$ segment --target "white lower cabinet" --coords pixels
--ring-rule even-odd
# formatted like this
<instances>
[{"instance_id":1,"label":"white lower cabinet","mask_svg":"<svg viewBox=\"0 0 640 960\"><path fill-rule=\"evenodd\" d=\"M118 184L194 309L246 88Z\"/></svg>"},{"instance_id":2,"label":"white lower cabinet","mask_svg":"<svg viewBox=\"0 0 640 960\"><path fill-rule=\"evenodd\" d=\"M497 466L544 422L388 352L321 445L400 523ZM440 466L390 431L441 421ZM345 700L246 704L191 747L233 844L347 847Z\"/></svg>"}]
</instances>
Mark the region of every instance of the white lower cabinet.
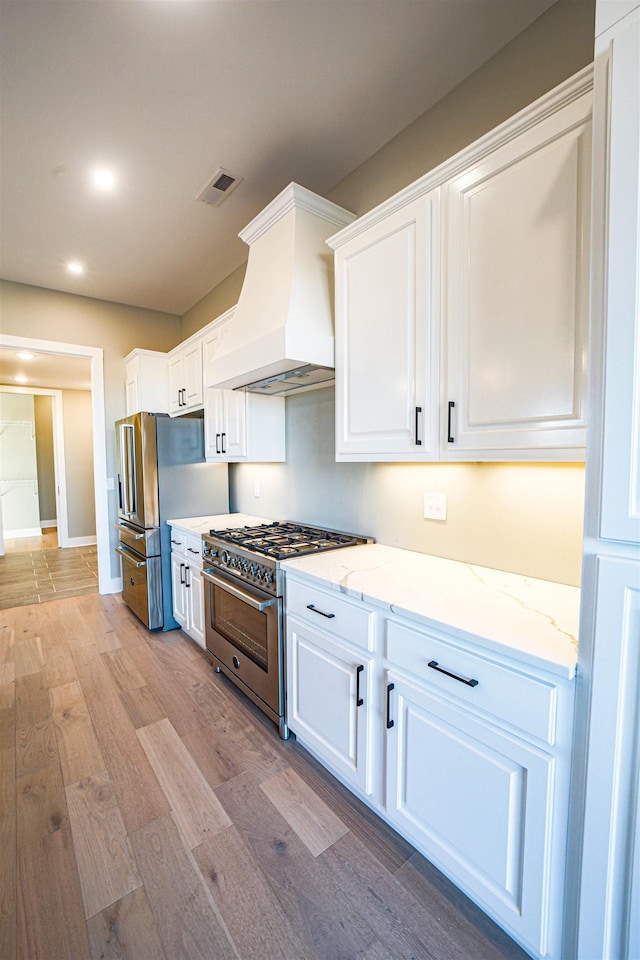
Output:
<instances>
[{"instance_id":1,"label":"white lower cabinet","mask_svg":"<svg viewBox=\"0 0 640 960\"><path fill-rule=\"evenodd\" d=\"M172 586L173 614L175 619L184 631L203 648L205 648L204 621L204 597L201 567L201 545L200 538L186 536L172 528L171 578Z\"/></svg>"},{"instance_id":2,"label":"white lower cabinet","mask_svg":"<svg viewBox=\"0 0 640 960\"><path fill-rule=\"evenodd\" d=\"M562 929L574 681L509 657L388 613L287 571L286 598L287 722L302 744L451 879L534 957L561 960Z\"/></svg>"},{"instance_id":3,"label":"white lower cabinet","mask_svg":"<svg viewBox=\"0 0 640 960\"><path fill-rule=\"evenodd\" d=\"M372 660L345 644L337 641L292 616L288 619L287 634L288 655L287 672L289 726L309 749L321 758L346 781L366 795L371 794L371 765L369 761L371 746L371 716Z\"/></svg>"},{"instance_id":4,"label":"white lower cabinet","mask_svg":"<svg viewBox=\"0 0 640 960\"><path fill-rule=\"evenodd\" d=\"M388 697L385 809L388 820L426 856L524 944L541 956L549 955L546 933L549 906L547 898L553 820L551 800L555 762L553 757L451 705L390 671L386 676Z\"/></svg>"}]
</instances>

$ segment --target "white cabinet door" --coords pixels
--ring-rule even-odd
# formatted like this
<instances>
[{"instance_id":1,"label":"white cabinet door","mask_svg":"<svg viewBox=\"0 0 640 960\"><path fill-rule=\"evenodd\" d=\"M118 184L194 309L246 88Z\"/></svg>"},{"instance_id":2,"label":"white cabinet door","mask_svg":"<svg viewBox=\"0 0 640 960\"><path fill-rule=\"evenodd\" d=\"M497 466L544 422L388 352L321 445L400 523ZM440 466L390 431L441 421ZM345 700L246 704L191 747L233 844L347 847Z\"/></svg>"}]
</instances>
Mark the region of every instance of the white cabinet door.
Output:
<instances>
[{"instance_id":1,"label":"white cabinet door","mask_svg":"<svg viewBox=\"0 0 640 960\"><path fill-rule=\"evenodd\" d=\"M178 621L182 628L186 630L188 621L187 602L185 582L185 569L186 565L184 557L177 553L171 553L171 572L173 611L174 618Z\"/></svg>"},{"instance_id":2,"label":"white cabinet door","mask_svg":"<svg viewBox=\"0 0 640 960\"><path fill-rule=\"evenodd\" d=\"M186 568L186 573L188 600L188 633L203 649L205 648L204 617L204 598L202 573L197 567L190 565Z\"/></svg>"},{"instance_id":3,"label":"white cabinet door","mask_svg":"<svg viewBox=\"0 0 640 960\"><path fill-rule=\"evenodd\" d=\"M205 459L210 460L225 460L222 454L221 437L224 427L224 391L216 388L207 388L205 395L204 433L205 449Z\"/></svg>"},{"instance_id":4,"label":"white cabinet door","mask_svg":"<svg viewBox=\"0 0 640 960\"><path fill-rule=\"evenodd\" d=\"M585 376L588 303L590 207L591 97L588 93L512 138L449 182L447 189L448 210L446 352L446 380L443 385L441 434L443 458L469 460L477 453L479 459L584 459L585 431Z\"/></svg>"},{"instance_id":5,"label":"white cabinet door","mask_svg":"<svg viewBox=\"0 0 640 960\"><path fill-rule=\"evenodd\" d=\"M197 339L172 352L169 357L169 385L170 413L179 415L203 407L202 339Z\"/></svg>"},{"instance_id":6,"label":"white cabinet door","mask_svg":"<svg viewBox=\"0 0 640 960\"><path fill-rule=\"evenodd\" d=\"M287 718L290 729L340 777L351 784L363 794L371 794L370 730L372 683L372 661L295 618L287 616Z\"/></svg>"},{"instance_id":7,"label":"white cabinet door","mask_svg":"<svg viewBox=\"0 0 640 960\"><path fill-rule=\"evenodd\" d=\"M603 235L607 238L607 245L597 262L604 267L602 282L606 331L604 385L604 438L602 456L602 499L599 537L612 540L640 542L640 290L638 279L640 254L640 10L635 10L611 37L608 59L608 76L603 77L603 89L598 102L598 143L603 151L600 160L609 177L596 181L602 196L595 199L598 206L604 201Z\"/></svg>"},{"instance_id":8,"label":"white cabinet door","mask_svg":"<svg viewBox=\"0 0 640 960\"><path fill-rule=\"evenodd\" d=\"M125 358L126 416L142 411L162 413L169 413L169 361L166 353L136 349Z\"/></svg>"},{"instance_id":9,"label":"white cabinet door","mask_svg":"<svg viewBox=\"0 0 640 960\"><path fill-rule=\"evenodd\" d=\"M439 280L439 191L435 190L368 228L336 251L336 460L426 460L438 458L438 345L440 289Z\"/></svg>"},{"instance_id":10,"label":"white cabinet door","mask_svg":"<svg viewBox=\"0 0 640 960\"><path fill-rule=\"evenodd\" d=\"M170 357L169 362L169 412L173 414L181 413L185 405L183 392L184 384L184 359L182 353L177 353Z\"/></svg>"},{"instance_id":11,"label":"white cabinet door","mask_svg":"<svg viewBox=\"0 0 640 960\"><path fill-rule=\"evenodd\" d=\"M553 822L551 802L555 759L449 705L426 691L410 684L393 672L387 674L387 735L386 814L398 829L517 938L537 954L559 957L559 944L550 945L547 940L551 836Z\"/></svg>"},{"instance_id":12,"label":"white cabinet door","mask_svg":"<svg viewBox=\"0 0 640 960\"><path fill-rule=\"evenodd\" d=\"M184 395L187 408L194 409L203 405L203 379L202 356L202 343L199 339L186 347L183 354Z\"/></svg>"},{"instance_id":13,"label":"white cabinet door","mask_svg":"<svg viewBox=\"0 0 640 960\"><path fill-rule=\"evenodd\" d=\"M247 457L247 394L243 391L223 390L224 421L222 436L222 450L226 457L236 459Z\"/></svg>"}]
</instances>

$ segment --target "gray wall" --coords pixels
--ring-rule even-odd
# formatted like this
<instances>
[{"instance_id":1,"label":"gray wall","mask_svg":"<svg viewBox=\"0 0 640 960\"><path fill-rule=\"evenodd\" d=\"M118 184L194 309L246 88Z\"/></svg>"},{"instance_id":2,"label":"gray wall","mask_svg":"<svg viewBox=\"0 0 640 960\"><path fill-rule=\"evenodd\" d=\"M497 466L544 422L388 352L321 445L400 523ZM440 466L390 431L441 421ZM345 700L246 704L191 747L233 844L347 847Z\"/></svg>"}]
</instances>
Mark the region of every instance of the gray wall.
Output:
<instances>
[{"instance_id":1,"label":"gray wall","mask_svg":"<svg viewBox=\"0 0 640 960\"><path fill-rule=\"evenodd\" d=\"M91 391L65 390L63 394L63 407L65 454L65 471L67 490L68 534L71 539L76 538L96 537L93 459L93 441Z\"/></svg>"},{"instance_id":2,"label":"gray wall","mask_svg":"<svg viewBox=\"0 0 640 960\"><path fill-rule=\"evenodd\" d=\"M336 463L334 457L334 391L331 387L286 398L287 463L230 465L230 509L278 520L295 520L371 536L382 543L549 580L577 585L580 581L584 486L584 472L582 464L392 464ZM447 493L447 521L424 520L423 496L426 491ZM261 497L254 497L254 483L259 480Z\"/></svg>"},{"instance_id":3,"label":"gray wall","mask_svg":"<svg viewBox=\"0 0 640 960\"><path fill-rule=\"evenodd\" d=\"M55 523L57 518L56 511L55 482L54 449L52 413L52 398L48 396L42 396L34 395L34 403L36 447L39 511L41 524Z\"/></svg>"}]
</instances>

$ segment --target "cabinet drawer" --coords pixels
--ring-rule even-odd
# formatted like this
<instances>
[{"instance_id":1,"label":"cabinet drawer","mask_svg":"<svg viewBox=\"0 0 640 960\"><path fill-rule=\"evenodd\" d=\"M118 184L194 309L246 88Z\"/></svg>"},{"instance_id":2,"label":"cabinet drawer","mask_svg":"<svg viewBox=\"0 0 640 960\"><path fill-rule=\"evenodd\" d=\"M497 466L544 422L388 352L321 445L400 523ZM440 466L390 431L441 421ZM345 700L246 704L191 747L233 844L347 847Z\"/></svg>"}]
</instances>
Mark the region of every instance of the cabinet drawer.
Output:
<instances>
[{"instance_id":1,"label":"cabinet drawer","mask_svg":"<svg viewBox=\"0 0 640 960\"><path fill-rule=\"evenodd\" d=\"M188 534L177 528L171 526L170 539L170 543L172 552L181 555L185 560L198 568L202 566L202 540L200 535L194 534Z\"/></svg>"},{"instance_id":2,"label":"cabinet drawer","mask_svg":"<svg viewBox=\"0 0 640 960\"><path fill-rule=\"evenodd\" d=\"M550 744L555 744L558 690L555 684L523 674L482 658L401 623L386 620L386 654L388 661L412 677L464 702L466 706L492 715Z\"/></svg>"},{"instance_id":3,"label":"cabinet drawer","mask_svg":"<svg viewBox=\"0 0 640 960\"><path fill-rule=\"evenodd\" d=\"M371 651L373 647L373 612L362 603L350 600L330 591L326 591L291 580L287 576L286 589L286 612L293 614L314 626L314 628L341 638L360 648Z\"/></svg>"},{"instance_id":4,"label":"cabinet drawer","mask_svg":"<svg viewBox=\"0 0 640 960\"><path fill-rule=\"evenodd\" d=\"M196 535L188 535L185 539L185 545L184 550L187 560L197 566L201 566L202 560L202 540L200 536Z\"/></svg>"}]
</instances>

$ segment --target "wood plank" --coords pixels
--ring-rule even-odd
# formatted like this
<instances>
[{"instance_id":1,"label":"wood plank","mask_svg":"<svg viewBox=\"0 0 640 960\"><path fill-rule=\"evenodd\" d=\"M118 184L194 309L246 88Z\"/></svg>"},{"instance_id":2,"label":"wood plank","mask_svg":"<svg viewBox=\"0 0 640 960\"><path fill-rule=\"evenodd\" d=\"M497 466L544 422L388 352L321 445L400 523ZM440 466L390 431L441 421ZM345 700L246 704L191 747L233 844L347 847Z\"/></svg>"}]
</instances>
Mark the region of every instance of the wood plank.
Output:
<instances>
[{"instance_id":1,"label":"wood plank","mask_svg":"<svg viewBox=\"0 0 640 960\"><path fill-rule=\"evenodd\" d=\"M378 960L389 960L390 954L381 953L376 944L376 933L358 911L354 911L337 889L335 877L327 866L324 855L313 857L297 835L272 804L266 803L264 795L249 773L245 773L221 785L215 790L233 821L244 843L249 845L288 919L299 936L318 957L327 960L338 957L365 957ZM365 881L360 881L361 890Z\"/></svg>"},{"instance_id":2,"label":"wood plank","mask_svg":"<svg viewBox=\"0 0 640 960\"><path fill-rule=\"evenodd\" d=\"M0 751L13 748L15 747L15 739L16 735L15 722L15 710L13 706L6 706L0 709ZM13 690L13 685L10 686Z\"/></svg>"},{"instance_id":3,"label":"wood plank","mask_svg":"<svg viewBox=\"0 0 640 960\"><path fill-rule=\"evenodd\" d=\"M426 906L429 913L429 934L436 956L464 960L471 956L480 960L530 960L529 956L495 923L427 860L416 852L413 857L397 872L396 877L403 887L417 902Z\"/></svg>"},{"instance_id":4,"label":"wood plank","mask_svg":"<svg viewBox=\"0 0 640 960\"><path fill-rule=\"evenodd\" d=\"M181 738L209 785L213 788L243 772L246 767L243 763L241 758L233 749L233 745L228 738L220 738L215 730L208 726Z\"/></svg>"},{"instance_id":5,"label":"wood plank","mask_svg":"<svg viewBox=\"0 0 640 960\"><path fill-rule=\"evenodd\" d=\"M173 960L167 958L160 941L151 909L144 889L139 887L115 903L88 919L87 926L90 943L92 960L162 960Z\"/></svg>"},{"instance_id":6,"label":"wood plank","mask_svg":"<svg viewBox=\"0 0 640 960\"><path fill-rule=\"evenodd\" d=\"M15 798L15 748L9 748L0 751L0 956L5 960L13 960L16 956L16 883L17 879L16 848L17 828Z\"/></svg>"},{"instance_id":7,"label":"wood plank","mask_svg":"<svg viewBox=\"0 0 640 960\"><path fill-rule=\"evenodd\" d=\"M133 834L132 839L147 895L156 919L159 935L167 957L171 960L240 960L240 955L233 945L229 934L203 879L191 852L185 845L173 817L169 815L151 822Z\"/></svg>"},{"instance_id":8,"label":"wood plank","mask_svg":"<svg viewBox=\"0 0 640 960\"><path fill-rule=\"evenodd\" d=\"M65 785L73 783L105 768L106 764L97 740L80 684L77 680L63 686L52 688L53 714L59 755Z\"/></svg>"},{"instance_id":9,"label":"wood plank","mask_svg":"<svg viewBox=\"0 0 640 960\"><path fill-rule=\"evenodd\" d=\"M392 874L413 856L416 849L389 826L345 787L302 747L291 739L284 745L290 765L358 837Z\"/></svg>"},{"instance_id":10,"label":"wood plank","mask_svg":"<svg viewBox=\"0 0 640 960\"><path fill-rule=\"evenodd\" d=\"M67 806L60 767L52 766L18 777L16 783L17 845L19 849L31 843L39 841L42 836L59 831L68 820Z\"/></svg>"},{"instance_id":11,"label":"wood plank","mask_svg":"<svg viewBox=\"0 0 640 960\"><path fill-rule=\"evenodd\" d=\"M169 804L137 737L135 729L119 696L110 675L101 658L97 657L89 660L84 668L86 675L81 678L80 682L106 765L115 787L118 804L127 828L131 832L150 820L169 812Z\"/></svg>"},{"instance_id":12,"label":"wood plank","mask_svg":"<svg viewBox=\"0 0 640 960\"><path fill-rule=\"evenodd\" d=\"M16 771L18 776L34 772L50 766L59 766L59 761L54 724L52 718L26 727L17 727L16 734Z\"/></svg>"},{"instance_id":13,"label":"wood plank","mask_svg":"<svg viewBox=\"0 0 640 960\"><path fill-rule=\"evenodd\" d=\"M110 629L104 632L100 631L95 635L97 650L102 654L111 651L119 650L121 645L116 630Z\"/></svg>"},{"instance_id":14,"label":"wood plank","mask_svg":"<svg viewBox=\"0 0 640 960\"><path fill-rule=\"evenodd\" d=\"M45 664L42 672L43 678L43 685L50 688L67 684L77 680L77 674L68 644L61 640L56 629L52 628L51 632L44 634L42 638L42 647Z\"/></svg>"},{"instance_id":15,"label":"wood plank","mask_svg":"<svg viewBox=\"0 0 640 960\"><path fill-rule=\"evenodd\" d=\"M142 884L112 785L106 770L66 787L67 801L84 907L84 914L87 919Z\"/></svg>"},{"instance_id":16,"label":"wood plank","mask_svg":"<svg viewBox=\"0 0 640 960\"><path fill-rule=\"evenodd\" d=\"M26 639L17 640L14 653L15 661L15 677L19 678L40 672L44 665L40 637L34 636Z\"/></svg>"},{"instance_id":17,"label":"wood plank","mask_svg":"<svg viewBox=\"0 0 640 960\"><path fill-rule=\"evenodd\" d=\"M179 828L190 848L196 846L206 838L229 826L231 822L223 807L168 719L165 718L137 731L138 737L167 797Z\"/></svg>"},{"instance_id":18,"label":"wood plank","mask_svg":"<svg viewBox=\"0 0 640 960\"><path fill-rule=\"evenodd\" d=\"M198 866L241 957L265 960L316 960L317 955L299 936L285 914L250 849L242 840L235 827L231 826L203 843L193 851Z\"/></svg>"},{"instance_id":19,"label":"wood plank","mask_svg":"<svg viewBox=\"0 0 640 960\"><path fill-rule=\"evenodd\" d=\"M16 727L22 728L51 719L52 715L52 707L49 689L43 685L43 680L41 674L33 674L28 676L17 679L15 683L15 695Z\"/></svg>"},{"instance_id":20,"label":"wood plank","mask_svg":"<svg viewBox=\"0 0 640 960\"><path fill-rule=\"evenodd\" d=\"M180 736L184 736L205 726L208 721L196 704L183 696L185 687L199 679L202 674L193 672L193 662L185 657L185 662L175 669L167 670L166 665L156 655L156 650L151 650L148 639L144 638L142 644L138 626L124 620L118 628L118 634L122 644L130 654L137 668Z\"/></svg>"},{"instance_id":21,"label":"wood plank","mask_svg":"<svg viewBox=\"0 0 640 960\"><path fill-rule=\"evenodd\" d=\"M39 841L21 848L18 854L18 960L76 960L90 956L77 868L69 823L65 823L61 830L42 836Z\"/></svg>"},{"instance_id":22,"label":"wood plank","mask_svg":"<svg viewBox=\"0 0 640 960\"><path fill-rule=\"evenodd\" d=\"M146 726L159 720L166 716L165 712L147 685L120 692L120 698L135 728Z\"/></svg>"},{"instance_id":23,"label":"wood plank","mask_svg":"<svg viewBox=\"0 0 640 960\"><path fill-rule=\"evenodd\" d=\"M297 774L290 767L261 784L260 788L299 836L313 856L317 856L348 832L348 828Z\"/></svg>"},{"instance_id":24,"label":"wood plank","mask_svg":"<svg viewBox=\"0 0 640 960\"><path fill-rule=\"evenodd\" d=\"M131 657L125 650L119 646L117 648L102 654L104 662L108 668L116 685L120 691L126 691L139 688L146 685L146 681L138 671ZM117 631L112 632L117 636Z\"/></svg>"}]
</instances>

